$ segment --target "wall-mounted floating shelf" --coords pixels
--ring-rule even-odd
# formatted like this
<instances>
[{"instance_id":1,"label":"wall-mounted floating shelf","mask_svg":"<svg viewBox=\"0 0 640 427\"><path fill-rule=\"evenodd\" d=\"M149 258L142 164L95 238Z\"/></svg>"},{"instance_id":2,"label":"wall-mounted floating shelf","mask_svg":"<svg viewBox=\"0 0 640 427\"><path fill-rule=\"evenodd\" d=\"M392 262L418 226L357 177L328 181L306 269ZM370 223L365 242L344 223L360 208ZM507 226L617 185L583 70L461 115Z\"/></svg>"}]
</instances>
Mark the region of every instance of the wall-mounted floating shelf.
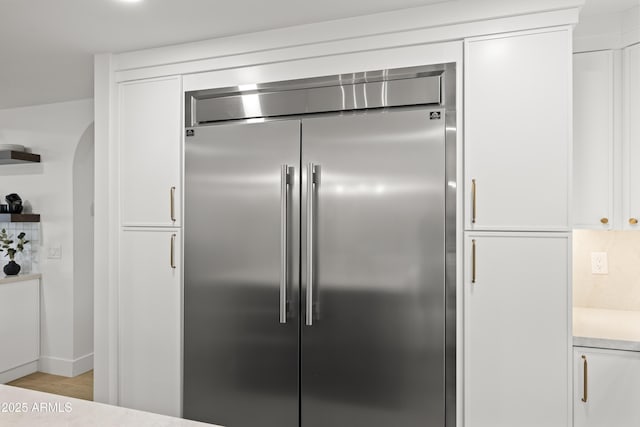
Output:
<instances>
[{"instance_id":1,"label":"wall-mounted floating shelf","mask_svg":"<svg viewBox=\"0 0 640 427\"><path fill-rule=\"evenodd\" d=\"M40 214L26 214L4 213L0 213L0 222L40 222Z\"/></svg>"},{"instance_id":2,"label":"wall-mounted floating shelf","mask_svg":"<svg viewBox=\"0 0 640 427\"><path fill-rule=\"evenodd\" d=\"M21 151L5 150L0 150L0 165L5 164L37 163L41 162L40 155Z\"/></svg>"}]
</instances>

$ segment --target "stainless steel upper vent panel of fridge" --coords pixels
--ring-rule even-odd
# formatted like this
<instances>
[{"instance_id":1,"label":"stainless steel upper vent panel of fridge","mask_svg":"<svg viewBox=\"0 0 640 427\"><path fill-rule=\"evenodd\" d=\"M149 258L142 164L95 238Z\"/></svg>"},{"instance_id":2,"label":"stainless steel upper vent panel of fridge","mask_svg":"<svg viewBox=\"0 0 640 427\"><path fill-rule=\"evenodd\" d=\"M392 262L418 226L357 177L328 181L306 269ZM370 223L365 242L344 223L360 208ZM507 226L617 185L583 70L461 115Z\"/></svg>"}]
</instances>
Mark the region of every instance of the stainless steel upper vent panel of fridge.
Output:
<instances>
[{"instance_id":1,"label":"stainless steel upper vent panel of fridge","mask_svg":"<svg viewBox=\"0 0 640 427\"><path fill-rule=\"evenodd\" d=\"M186 126L189 127L222 121L267 117L276 117L306 114L416 105L438 105L442 103L442 70L431 70L426 67L422 69L411 68L404 72L383 71L333 76L329 78L306 79L275 83L246 85L229 88L191 92L187 93L186 99L187 115Z\"/></svg>"}]
</instances>

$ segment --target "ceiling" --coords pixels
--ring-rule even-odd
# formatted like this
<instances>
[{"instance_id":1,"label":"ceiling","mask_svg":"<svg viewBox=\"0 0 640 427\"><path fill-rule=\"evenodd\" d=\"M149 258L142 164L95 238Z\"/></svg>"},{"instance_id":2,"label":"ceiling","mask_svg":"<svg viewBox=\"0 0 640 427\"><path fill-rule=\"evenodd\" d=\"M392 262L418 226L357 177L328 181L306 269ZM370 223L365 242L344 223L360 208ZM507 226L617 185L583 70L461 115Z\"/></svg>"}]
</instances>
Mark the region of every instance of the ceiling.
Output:
<instances>
[{"instance_id":1,"label":"ceiling","mask_svg":"<svg viewBox=\"0 0 640 427\"><path fill-rule=\"evenodd\" d=\"M128 3L116 0L0 0L0 105L0 109L92 97L93 91L93 53L120 52L200 40L290 26L420 6L452 0L237 0L145 0L139 3Z\"/></svg>"},{"instance_id":2,"label":"ceiling","mask_svg":"<svg viewBox=\"0 0 640 427\"><path fill-rule=\"evenodd\" d=\"M108 52L121 52L168 45L309 23L318 22L445 2L478 0L236 0L144 0L139 3L128 3L116 0L0 0L0 109L64 101L90 97L93 93L93 54ZM585 12L596 14L615 9L625 9L637 4L640 0L587 0Z\"/></svg>"},{"instance_id":3,"label":"ceiling","mask_svg":"<svg viewBox=\"0 0 640 427\"><path fill-rule=\"evenodd\" d=\"M586 0L585 5L581 12L581 16L589 16L621 12L640 5L640 0Z\"/></svg>"}]
</instances>

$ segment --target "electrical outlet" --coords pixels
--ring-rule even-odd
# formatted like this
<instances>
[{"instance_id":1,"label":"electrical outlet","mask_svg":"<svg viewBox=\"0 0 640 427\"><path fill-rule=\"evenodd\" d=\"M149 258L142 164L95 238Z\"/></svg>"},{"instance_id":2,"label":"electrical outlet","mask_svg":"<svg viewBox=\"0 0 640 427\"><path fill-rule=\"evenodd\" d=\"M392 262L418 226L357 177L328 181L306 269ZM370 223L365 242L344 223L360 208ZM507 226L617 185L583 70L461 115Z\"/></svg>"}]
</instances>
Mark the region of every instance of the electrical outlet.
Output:
<instances>
[{"instance_id":1,"label":"electrical outlet","mask_svg":"<svg viewBox=\"0 0 640 427\"><path fill-rule=\"evenodd\" d=\"M60 259L61 257L61 246L52 246L48 248L48 252L47 257L49 259Z\"/></svg>"},{"instance_id":2,"label":"electrical outlet","mask_svg":"<svg viewBox=\"0 0 640 427\"><path fill-rule=\"evenodd\" d=\"M591 270L592 274L604 275L608 274L608 261L606 252L591 252Z\"/></svg>"}]
</instances>

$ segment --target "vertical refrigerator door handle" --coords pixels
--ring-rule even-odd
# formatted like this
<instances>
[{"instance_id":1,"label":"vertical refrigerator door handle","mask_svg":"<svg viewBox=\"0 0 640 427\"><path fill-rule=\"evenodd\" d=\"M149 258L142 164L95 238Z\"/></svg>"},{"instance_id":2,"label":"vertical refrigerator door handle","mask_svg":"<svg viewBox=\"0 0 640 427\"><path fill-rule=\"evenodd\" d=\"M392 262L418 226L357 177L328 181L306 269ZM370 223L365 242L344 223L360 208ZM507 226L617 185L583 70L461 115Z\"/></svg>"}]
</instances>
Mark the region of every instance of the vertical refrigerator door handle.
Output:
<instances>
[{"instance_id":1,"label":"vertical refrigerator door handle","mask_svg":"<svg viewBox=\"0 0 640 427\"><path fill-rule=\"evenodd\" d=\"M281 168L281 259L280 282L280 323L286 323L287 319L287 285L288 263L288 236L287 232L288 224L288 199L289 169L288 165L282 165Z\"/></svg>"},{"instance_id":2,"label":"vertical refrigerator door handle","mask_svg":"<svg viewBox=\"0 0 640 427\"><path fill-rule=\"evenodd\" d=\"M313 264L314 256L313 252L314 246L313 238L314 220L314 185L315 167L313 163L309 163L307 167L307 278L306 301L306 326L312 326L313 322Z\"/></svg>"}]
</instances>

